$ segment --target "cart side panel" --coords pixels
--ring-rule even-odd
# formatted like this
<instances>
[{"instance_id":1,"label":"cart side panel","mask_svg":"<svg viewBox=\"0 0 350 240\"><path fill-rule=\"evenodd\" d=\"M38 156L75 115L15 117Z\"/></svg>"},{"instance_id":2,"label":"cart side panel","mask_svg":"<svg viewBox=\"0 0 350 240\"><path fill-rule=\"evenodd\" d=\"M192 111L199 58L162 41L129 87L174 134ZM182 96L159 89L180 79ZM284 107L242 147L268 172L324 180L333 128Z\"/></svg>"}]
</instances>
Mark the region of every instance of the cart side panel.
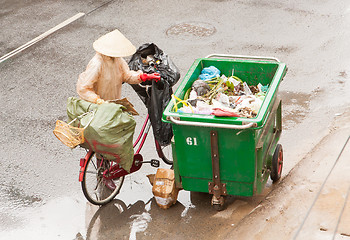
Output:
<instances>
[{"instance_id":1,"label":"cart side panel","mask_svg":"<svg viewBox=\"0 0 350 240\"><path fill-rule=\"evenodd\" d=\"M272 156L279 140L282 131L281 120L281 100L275 96L271 100L272 104L268 110L269 114L261 129L256 131L256 140L255 138L256 145L257 167L257 176L256 193L261 193L268 179L271 167Z\"/></svg>"},{"instance_id":2,"label":"cart side panel","mask_svg":"<svg viewBox=\"0 0 350 240\"><path fill-rule=\"evenodd\" d=\"M254 142L255 134L254 130L245 130L241 131L237 130L205 128L196 128L185 126L180 127L173 125L176 147L176 156L178 160L178 173L181 177L182 185L185 190L205 192L208 192L208 183L213 181L210 134L211 130L217 131L218 135L220 170L220 177L222 182L228 184L228 194L235 195L245 195L250 196L253 191L256 172L255 159L255 144Z\"/></svg>"}]
</instances>

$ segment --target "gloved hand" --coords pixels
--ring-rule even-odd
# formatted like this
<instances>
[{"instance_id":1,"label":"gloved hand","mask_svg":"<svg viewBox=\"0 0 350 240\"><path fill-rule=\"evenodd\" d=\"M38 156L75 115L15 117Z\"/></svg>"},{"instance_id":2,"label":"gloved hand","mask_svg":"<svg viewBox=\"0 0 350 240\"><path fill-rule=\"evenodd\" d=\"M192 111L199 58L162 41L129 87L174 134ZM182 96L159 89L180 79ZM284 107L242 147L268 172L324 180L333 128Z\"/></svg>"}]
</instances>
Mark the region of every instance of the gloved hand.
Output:
<instances>
[{"instance_id":1,"label":"gloved hand","mask_svg":"<svg viewBox=\"0 0 350 240\"><path fill-rule=\"evenodd\" d=\"M96 104L100 105L101 104L106 102L102 99L100 98L99 98L96 100Z\"/></svg>"},{"instance_id":2,"label":"gloved hand","mask_svg":"<svg viewBox=\"0 0 350 240\"><path fill-rule=\"evenodd\" d=\"M156 82L160 80L160 78L161 78L159 73L148 74L144 73L142 74L140 74L140 79L144 82L148 80L155 80Z\"/></svg>"}]
</instances>

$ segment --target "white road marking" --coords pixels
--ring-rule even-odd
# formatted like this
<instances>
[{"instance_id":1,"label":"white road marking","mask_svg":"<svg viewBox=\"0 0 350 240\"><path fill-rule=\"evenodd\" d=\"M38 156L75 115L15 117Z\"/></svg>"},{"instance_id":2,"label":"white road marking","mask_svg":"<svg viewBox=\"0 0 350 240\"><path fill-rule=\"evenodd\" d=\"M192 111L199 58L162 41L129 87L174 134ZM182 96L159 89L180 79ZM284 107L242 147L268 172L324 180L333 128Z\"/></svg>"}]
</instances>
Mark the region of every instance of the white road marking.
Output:
<instances>
[{"instance_id":1,"label":"white road marking","mask_svg":"<svg viewBox=\"0 0 350 240\"><path fill-rule=\"evenodd\" d=\"M79 13L61 23L42 34L30 41L14 50L9 53L5 55L0 58L0 63L1 63L6 60L13 56L29 47L45 38L56 31L71 23L85 15L85 13Z\"/></svg>"}]
</instances>

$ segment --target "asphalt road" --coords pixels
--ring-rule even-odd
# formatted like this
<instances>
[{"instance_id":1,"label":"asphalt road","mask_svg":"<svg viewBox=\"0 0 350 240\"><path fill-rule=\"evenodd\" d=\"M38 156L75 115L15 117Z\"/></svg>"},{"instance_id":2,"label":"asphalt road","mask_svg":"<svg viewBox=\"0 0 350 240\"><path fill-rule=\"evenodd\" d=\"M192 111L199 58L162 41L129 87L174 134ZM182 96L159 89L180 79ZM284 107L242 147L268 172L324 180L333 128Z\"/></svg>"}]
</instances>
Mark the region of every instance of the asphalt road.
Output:
<instances>
[{"instance_id":1,"label":"asphalt road","mask_svg":"<svg viewBox=\"0 0 350 240\"><path fill-rule=\"evenodd\" d=\"M166 211L159 209L152 198L151 186L145 175L156 170L146 166L139 172L128 177L115 204L99 209L86 203L78 183L79 160L85 152L81 149L69 150L54 137L52 130L57 119L66 119L66 99L71 96L76 96L75 89L77 78L94 54L92 43L100 36L117 28L136 46L153 41L170 56L178 67L183 77L195 59L217 53L276 57L287 64L289 70L280 87L280 93L283 103L283 133L280 141L285 150L284 177L325 136L330 133L336 117L349 110L349 40L350 5L346 0L336 1L254 1L197 0L193 1L90 1L24 1L2 0L0 12L0 57L12 51L79 13L86 13L82 17L38 42L0 63L1 106L0 127L0 190L2 197L0 201L0 235L7 239L103 239L112 236L116 239L212 239L223 229L232 228L261 202L266 194L274 188L269 182L263 195L250 198L228 198L229 212L216 213L210 206L210 195L181 191L178 204ZM123 96L128 96L140 114L136 119L139 129L146 112L143 104L129 86L123 85ZM146 143L143 153L145 159L154 158L155 154L152 137Z\"/></svg>"}]
</instances>

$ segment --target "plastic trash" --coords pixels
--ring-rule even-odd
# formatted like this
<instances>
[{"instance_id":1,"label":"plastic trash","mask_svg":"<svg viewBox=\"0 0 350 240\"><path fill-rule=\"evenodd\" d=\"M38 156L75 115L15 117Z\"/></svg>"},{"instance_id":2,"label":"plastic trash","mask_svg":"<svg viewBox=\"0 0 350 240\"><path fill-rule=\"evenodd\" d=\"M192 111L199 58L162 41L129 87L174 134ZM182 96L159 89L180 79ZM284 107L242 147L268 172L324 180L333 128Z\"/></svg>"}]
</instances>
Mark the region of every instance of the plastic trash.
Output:
<instances>
[{"instance_id":1,"label":"plastic trash","mask_svg":"<svg viewBox=\"0 0 350 240\"><path fill-rule=\"evenodd\" d=\"M209 66L211 67L204 68L201 72L200 77L199 75L199 79L204 80L213 79L211 78L219 77L220 75L220 70L213 66Z\"/></svg>"},{"instance_id":2,"label":"plastic trash","mask_svg":"<svg viewBox=\"0 0 350 240\"><path fill-rule=\"evenodd\" d=\"M259 92L266 93L268 89L269 85L267 85L263 86L260 82L257 86L259 90Z\"/></svg>"},{"instance_id":3,"label":"plastic trash","mask_svg":"<svg viewBox=\"0 0 350 240\"><path fill-rule=\"evenodd\" d=\"M147 107L153 131L154 136L161 146L165 146L171 143L171 139L173 135L171 125L170 123L166 123L161 121L163 111L167 105L171 98L172 92L172 86L176 84L180 77L180 72L169 56L164 53L160 48L153 43L146 43L139 47L136 52L129 61L129 66L131 70L142 70L142 72L150 74L157 72L161 75L161 80L157 82L153 81L149 81L138 84L131 84L132 87Z\"/></svg>"},{"instance_id":4,"label":"plastic trash","mask_svg":"<svg viewBox=\"0 0 350 240\"><path fill-rule=\"evenodd\" d=\"M249 87L247 83L245 81L243 84L243 89L246 95L252 95L252 92Z\"/></svg>"},{"instance_id":5,"label":"plastic trash","mask_svg":"<svg viewBox=\"0 0 350 240\"><path fill-rule=\"evenodd\" d=\"M198 96L202 96L209 92L210 91L210 87L209 86L205 81L201 80L196 80L192 85L192 89L195 91Z\"/></svg>"},{"instance_id":6,"label":"plastic trash","mask_svg":"<svg viewBox=\"0 0 350 240\"><path fill-rule=\"evenodd\" d=\"M211 114L212 115L223 117L241 117L240 115L232 111L231 111L224 109L219 108L215 108Z\"/></svg>"},{"instance_id":7,"label":"plastic trash","mask_svg":"<svg viewBox=\"0 0 350 240\"><path fill-rule=\"evenodd\" d=\"M262 102L262 100L253 95L247 95L245 96L241 96L238 100L237 98L236 103L237 105L235 109L241 116L251 118L251 117L255 117L260 109Z\"/></svg>"},{"instance_id":8,"label":"plastic trash","mask_svg":"<svg viewBox=\"0 0 350 240\"><path fill-rule=\"evenodd\" d=\"M216 96L218 97L216 98L219 102L228 107L230 106L230 102L229 98L226 94L222 93L220 93Z\"/></svg>"},{"instance_id":9,"label":"plastic trash","mask_svg":"<svg viewBox=\"0 0 350 240\"><path fill-rule=\"evenodd\" d=\"M197 112L195 107L193 108L187 107L189 106L183 106L185 107L181 107L180 110L179 108L177 112L184 113L199 113Z\"/></svg>"},{"instance_id":10,"label":"plastic trash","mask_svg":"<svg viewBox=\"0 0 350 240\"><path fill-rule=\"evenodd\" d=\"M189 99L196 99L198 95L196 92L197 91L191 90L189 97Z\"/></svg>"},{"instance_id":11,"label":"plastic trash","mask_svg":"<svg viewBox=\"0 0 350 240\"><path fill-rule=\"evenodd\" d=\"M256 99L252 102L251 103L249 107L251 108L253 113L257 115L259 111L262 104L262 100L258 98L254 98Z\"/></svg>"},{"instance_id":12,"label":"plastic trash","mask_svg":"<svg viewBox=\"0 0 350 240\"><path fill-rule=\"evenodd\" d=\"M206 115L210 115L213 111L211 106L203 101L198 100L196 103L196 106L188 107L190 106L184 106L177 110L177 112L186 113L202 114Z\"/></svg>"}]
</instances>

